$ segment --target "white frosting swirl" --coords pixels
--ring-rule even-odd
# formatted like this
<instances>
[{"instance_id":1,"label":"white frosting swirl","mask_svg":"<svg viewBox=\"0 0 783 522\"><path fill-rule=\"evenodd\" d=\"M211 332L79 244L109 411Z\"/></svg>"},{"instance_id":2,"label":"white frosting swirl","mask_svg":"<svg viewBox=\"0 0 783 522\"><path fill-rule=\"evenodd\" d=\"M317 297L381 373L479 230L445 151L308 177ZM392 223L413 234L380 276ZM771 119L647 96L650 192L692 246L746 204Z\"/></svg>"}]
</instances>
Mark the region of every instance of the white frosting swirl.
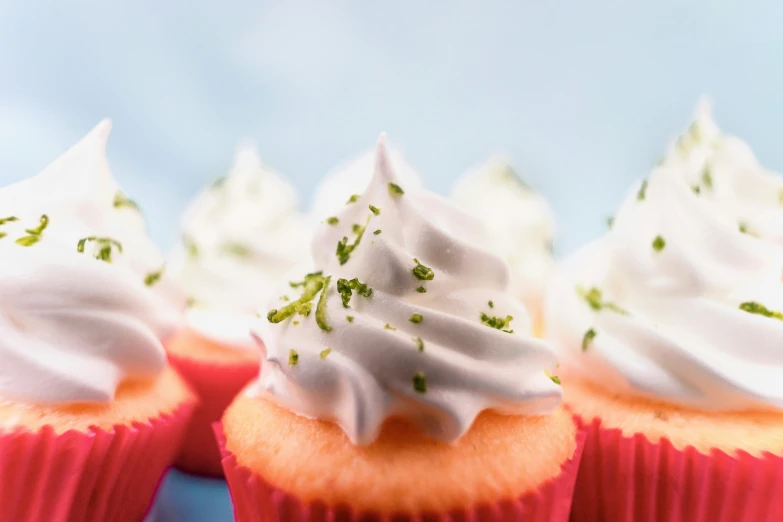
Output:
<instances>
[{"instance_id":1,"label":"white frosting swirl","mask_svg":"<svg viewBox=\"0 0 783 522\"><path fill-rule=\"evenodd\" d=\"M282 276L307 254L306 238L310 237L311 229L303 215L298 212L299 201L294 188L279 175L263 164L252 146L245 144L238 147L234 164L229 173L199 194L186 210L182 220L183 242L173 251L168 268L195 303L188 313L188 322L190 326L230 347L252 347L254 343L248 333L259 302L264 302L274 289Z\"/></svg>"},{"instance_id":2,"label":"white frosting swirl","mask_svg":"<svg viewBox=\"0 0 783 522\"><path fill-rule=\"evenodd\" d=\"M362 194L367 188L373 175L376 155L374 150L370 150L350 162L340 165L327 174L324 179L316 189L315 196L311 210L311 215L316 222L320 222L340 211L350 196ZM396 174L405 186L413 188L421 188L421 182L419 176L398 151L389 146L388 155Z\"/></svg>"},{"instance_id":3,"label":"white frosting swirl","mask_svg":"<svg viewBox=\"0 0 783 522\"><path fill-rule=\"evenodd\" d=\"M177 326L182 300L164 273L162 258L146 235L144 220L135 204L123 197L108 167L104 149L111 124L106 120L40 174L0 190L0 208L5 222L0 225L0 391L1 398L36 403L106 402L112 399L118 385L125 379L152 378L165 368L165 356L160 340ZM76 246L83 243L82 253Z\"/></svg>"},{"instance_id":4,"label":"white frosting swirl","mask_svg":"<svg viewBox=\"0 0 783 522\"><path fill-rule=\"evenodd\" d=\"M498 158L493 158L485 164L466 173L454 186L451 198L462 208L484 223L492 248L507 260L511 267L513 292L521 297L530 311L541 308L544 294L555 265L552 253L552 245L555 229L555 219L551 209L544 198L529 187L513 170L508 163Z\"/></svg>"},{"instance_id":5,"label":"white frosting swirl","mask_svg":"<svg viewBox=\"0 0 783 522\"><path fill-rule=\"evenodd\" d=\"M780 236L783 203L777 199L783 188L783 179L764 172L737 139L720 137L706 122L697 120L697 127L705 124L701 139L709 140L690 149L702 156L700 162L688 156L670 158L652 173L648 181L635 186L618 212L611 231L564 262L554 280L547 305L548 335L562 351L564 374L575 373L615 391L633 393L710 410L742 410L783 406L783 387L779 378L783 369L783 320L745 311L758 303L770 311L783 311L783 247ZM611 304L596 311L578 290L600 289L602 302Z\"/></svg>"},{"instance_id":6,"label":"white frosting swirl","mask_svg":"<svg viewBox=\"0 0 783 522\"><path fill-rule=\"evenodd\" d=\"M262 319L256 332L264 340L266 357L255 393L263 393L300 415L334 420L355 444L365 444L375 439L384 420L399 415L418 425L423 432L442 441L453 441L464 433L483 409L518 414L543 414L552 411L561 401L561 390L544 373L555 366L554 354L546 343L533 337L527 311L511 296L507 262L483 246L483 226L438 196L406 185L396 177L382 139L378 146L374 177L363 195L337 213L338 223L321 225L312 244L313 266L329 279L320 317L318 308L323 292L314 297L310 316L296 315L275 323ZM354 292L346 309L337 288L339 279L357 279L373 289L369 298ZM514 317L510 324L497 329L481 323L484 316ZM356 246L341 262L335 246L345 237L343 244ZM299 293L286 282L278 293L296 298ZM275 296L269 306L279 310L284 303ZM301 280L306 268L292 273L291 280ZM396 194L389 183L399 184L405 194ZM361 236L353 226L367 227ZM435 276L428 280L426 266ZM369 207L379 208L377 216Z\"/></svg>"}]
</instances>

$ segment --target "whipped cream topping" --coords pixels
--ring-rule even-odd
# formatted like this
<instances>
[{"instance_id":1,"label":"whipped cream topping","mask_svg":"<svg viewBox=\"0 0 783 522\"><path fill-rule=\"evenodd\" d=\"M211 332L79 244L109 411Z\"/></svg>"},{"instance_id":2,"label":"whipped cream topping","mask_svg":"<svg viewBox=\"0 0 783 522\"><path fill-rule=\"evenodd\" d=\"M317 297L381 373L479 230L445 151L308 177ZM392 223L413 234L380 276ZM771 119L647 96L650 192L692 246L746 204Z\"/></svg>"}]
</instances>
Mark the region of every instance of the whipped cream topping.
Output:
<instances>
[{"instance_id":1,"label":"whipped cream topping","mask_svg":"<svg viewBox=\"0 0 783 522\"><path fill-rule=\"evenodd\" d=\"M311 216L318 223L340 211L344 205L352 196L361 194L367 189L374 172L376 154L374 150L370 150L350 162L338 166L325 176L320 185L316 188L314 201L311 210ZM405 186L413 188L421 188L421 181L418 175L397 150L389 147L387 153L393 167L398 177Z\"/></svg>"},{"instance_id":2,"label":"whipped cream topping","mask_svg":"<svg viewBox=\"0 0 783 522\"><path fill-rule=\"evenodd\" d=\"M308 254L306 238L310 237L311 231L306 219L298 210L299 203L295 189L279 175L263 164L252 146L244 144L238 147L234 164L229 173L201 192L185 211L182 221L182 241L172 254L169 263L169 271L190 296L193 304L187 316L189 326L231 347L255 347L249 331L259 303L265 302L283 275Z\"/></svg>"},{"instance_id":3,"label":"whipped cream topping","mask_svg":"<svg viewBox=\"0 0 783 522\"><path fill-rule=\"evenodd\" d=\"M143 216L135 203L122 194L109 169L104 150L111 126L107 119L39 175L0 189L0 356L0 398L35 403L109 402L122 380L152 378L165 368L165 355L160 341L177 326L184 300L166 275L163 259L146 234Z\"/></svg>"},{"instance_id":4,"label":"whipped cream topping","mask_svg":"<svg viewBox=\"0 0 783 522\"><path fill-rule=\"evenodd\" d=\"M490 409L509 414L546 414L561 402L561 389L546 374L556 363L551 347L533 336L527 312L511 293L508 264L483 244L484 230L480 223L439 196L405 184L396 174L382 137L379 141L373 179L365 191L319 228L312 244L312 265L294 270L269 303L271 310L254 331L263 341L265 357L258 382L249 393L262 394L302 416L334 420L355 444L367 444L376 438L384 420L390 417L404 417L430 436L443 441L454 441L467 431L480 411Z\"/></svg>"},{"instance_id":5,"label":"whipped cream topping","mask_svg":"<svg viewBox=\"0 0 783 522\"><path fill-rule=\"evenodd\" d=\"M741 410L783 407L783 386L779 383L783 365L783 289L783 248L779 236L783 205L778 196L783 188L783 179L761 169L746 147L740 147L738 140L720 135L710 120L699 119L677 143L689 140L690 151L703 157L699 161L677 149L646 180L636 184L619 210L609 233L564 261L555 277L546 307L549 336L562 352L561 367L566 380L571 373L618 392L637 394L708 410Z\"/></svg>"},{"instance_id":6,"label":"whipped cream topping","mask_svg":"<svg viewBox=\"0 0 783 522\"><path fill-rule=\"evenodd\" d=\"M530 311L535 311L541 308L547 284L553 272L555 264L552 254L552 245L555 229L555 221L553 213L547 202L518 176L508 163L498 158L492 158L486 163L464 174L453 187L451 198L463 209L481 221L485 226L492 248L508 261L511 268L513 293L522 299Z\"/></svg>"}]
</instances>

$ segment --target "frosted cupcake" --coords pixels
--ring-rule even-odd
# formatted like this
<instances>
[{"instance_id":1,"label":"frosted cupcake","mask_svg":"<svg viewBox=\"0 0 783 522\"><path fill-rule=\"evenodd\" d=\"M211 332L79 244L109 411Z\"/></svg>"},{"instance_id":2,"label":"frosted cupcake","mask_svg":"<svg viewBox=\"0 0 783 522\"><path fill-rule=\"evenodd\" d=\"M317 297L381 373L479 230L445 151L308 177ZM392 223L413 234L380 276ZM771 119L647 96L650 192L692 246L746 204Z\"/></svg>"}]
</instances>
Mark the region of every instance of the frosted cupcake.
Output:
<instances>
[{"instance_id":1,"label":"frosted cupcake","mask_svg":"<svg viewBox=\"0 0 783 522\"><path fill-rule=\"evenodd\" d=\"M282 282L256 332L263 341L264 359L260 376L228 408L217 431L225 455L223 463L239 521L360 519L409 520L567 520L581 444L571 416L560 407L561 387L546 374L556 366L553 352L545 342L535 338L525 308L512 296L508 264L484 246L481 224L436 195L406 185L396 176L381 139L371 184L318 230L312 245L312 265L296 269ZM291 302L284 304L276 297L295 288Z\"/></svg>"},{"instance_id":2,"label":"frosted cupcake","mask_svg":"<svg viewBox=\"0 0 783 522\"><path fill-rule=\"evenodd\" d=\"M352 160L340 165L327 174L316 189L314 201L311 210L311 215L315 221L319 223L340 211L347 201L357 197L365 191L373 175L375 162L375 151L371 150ZM417 188L422 185L418 175L399 152L391 147L388 151L390 160L397 174L406 185Z\"/></svg>"},{"instance_id":3,"label":"frosted cupcake","mask_svg":"<svg viewBox=\"0 0 783 522\"><path fill-rule=\"evenodd\" d=\"M279 175L261 162L254 149L247 144L238 148L234 165L228 174L200 193L187 209L182 220L182 241L169 260L169 272L191 298L186 324L166 346L170 360L200 396L200 404L193 417L177 466L187 471L216 476L222 475L220 457L211 427L239 390L258 373L259 351L250 337L250 321L255 318L260 296L270 295L281 277L307 254L306 244L312 232L298 209L298 198L293 188Z\"/></svg>"},{"instance_id":4,"label":"frosted cupcake","mask_svg":"<svg viewBox=\"0 0 783 522\"><path fill-rule=\"evenodd\" d=\"M552 253L552 245L555 229L554 216L545 199L522 180L506 162L498 158L493 158L485 164L466 173L455 185L452 191L452 198L457 204L484 224L492 248L510 263L512 278L512 290L525 304L531 315L536 333L541 334L543 330L543 302L546 289L555 265Z\"/></svg>"},{"instance_id":5,"label":"frosted cupcake","mask_svg":"<svg viewBox=\"0 0 783 522\"><path fill-rule=\"evenodd\" d=\"M39 175L0 190L0 293L3 297L0 313L0 521L16 522L141 521L161 477L175 455L195 400L183 381L167 365L161 341L176 326L181 314L162 268L164 262L147 237L139 207L120 191L108 168L104 149L111 125L105 121Z\"/></svg>"},{"instance_id":6,"label":"frosted cupcake","mask_svg":"<svg viewBox=\"0 0 783 522\"><path fill-rule=\"evenodd\" d=\"M564 262L555 278L547 305L548 335L562 351L560 374L565 386L565 402L590 431L574 497L573 520L727 520L779 521L783 515L783 501L777 491L783 472L783 387L780 379L783 369L783 248L779 234L783 209L778 198L783 190L783 179L761 169L741 141L720 135L710 121L698 118L662 165L634 187L618 211L611 231ZM681 145L692 139L687 151Z\"/></svg>"}]
</instances>

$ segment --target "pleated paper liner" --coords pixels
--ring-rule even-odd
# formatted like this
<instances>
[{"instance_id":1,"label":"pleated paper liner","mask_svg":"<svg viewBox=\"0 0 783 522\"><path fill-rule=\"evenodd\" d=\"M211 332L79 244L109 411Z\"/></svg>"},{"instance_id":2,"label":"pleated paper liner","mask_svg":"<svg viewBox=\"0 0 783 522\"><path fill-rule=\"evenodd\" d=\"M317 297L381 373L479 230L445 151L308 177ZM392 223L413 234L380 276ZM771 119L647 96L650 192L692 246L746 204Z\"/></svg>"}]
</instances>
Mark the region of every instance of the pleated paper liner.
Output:
<instances>
[{"instance_id":1,"label":"pleated paper liner","mask_svg":"<svg viewBox=\"0 0 783 522\"><path fill-rule=\"evenodd\" d=\"M576 420L588 432L574 494L571 522L783 522L783 458L767 453L757 458L741 450L733 456L716 449L705 455L691 446L679 451L665 438L654 444L640 433L632 437L623 436L621 430L602 428L599 418L586 425L577 415Z\"/></svg>"},{"instance_id":2,"label":"pleated paper liner","mask_svg":"<svg viewBox=\"0 0 783 522\"><path fill-rule=\"evenodd\" d=\"M148 510L162 476L175 456L192 410L193 404L183 404L173 412L148 421L127 426L119 425L109 432L95 428L87 432L70 431L57 435L49 425L37 432L21 429L5 432L0 429L0 522L140 522Z\"/></svg>"},{"instance_id":3,"label":"pleated paper liner","mask_svg":"<svg viewBox=\"0 0 783 522\"><path fill-rule=\"evenodd\" d=\"M220 420L224 411L235 397L247 383L259 374L259 362L224 364L206 363L190 358L169 354L168 358L171 364L186 381L199 398L199 404L194 411L180 450L175 462L176 466L186 472L213 477L223 477L220 452L211 425Z\"/></svg>"},{"instance_id":4,"label":"pleated paper liner","mask_svg":"<svg viewBox=\"0 0 783 522\"><path fill-rule=\"evenodd\" d=\"M563 464L560 475L542 484L537 490L526 493L517 498L503 500L494 504L483 505L441 513L396 513L391 515L369 512L357 512L346 506L328 506L321 502L305 502L297 498L295 494L280 490L246 467L239 465L234 455L226 449L226 440L220 423L216 423L214 427L223 457L223 466L233 502L237 522L447 522L564 522L568 520L577 470L586 434L582 431L577 432L577 444L573 457Z\"/></svg>"}]
</instances>

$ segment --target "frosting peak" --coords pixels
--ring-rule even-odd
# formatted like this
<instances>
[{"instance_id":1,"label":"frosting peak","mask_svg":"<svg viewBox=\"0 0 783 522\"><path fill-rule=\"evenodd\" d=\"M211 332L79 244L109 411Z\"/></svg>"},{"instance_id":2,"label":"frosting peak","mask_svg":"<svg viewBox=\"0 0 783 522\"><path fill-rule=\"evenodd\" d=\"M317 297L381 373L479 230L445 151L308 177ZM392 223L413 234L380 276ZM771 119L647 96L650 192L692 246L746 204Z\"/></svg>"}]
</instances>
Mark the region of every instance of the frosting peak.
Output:
<instances>
[{"instance_id":1,"label":"frosting peak","mask_svg":"<svg viewBox=\"0 0 783 522\"><path fill-rule=\"evenodd\" d=\"M104 151L111 124L107 119L38 175L0 190L0 269L0 398L35 402L90 402L111 400L118 385L125 379L152 378L166 366L161 341L179 322L179 297L166 275L161 257L146 235L144 220L136 204L122 193L111 174Z\"/></svg>"},{"instance_id":2,"label":"frosting peak","mask_svg":"<svg viewBox=\"0 0 783 522\"><path fill-rule=\"evenodd\" d=\"M266 359L255 392L264 394L300 415L334 420L354 443L365 444L375 439L385 418L404 417L434 438L452 442L464 433L483 409L494 409L505 413L542 414L553 410L561 400L561 390L544 372L555 367L555 358L548 345L532 336L528 314L509 292L509 269L504 260L483 246L483 226L445 200L406 183L398 177L381 136L377 147L374 173L367 189L318 229L312 244L313 265L296 269L270 301L268 316L260 321L256 333L263 341Z\"/></svg>"}]
</instances>

